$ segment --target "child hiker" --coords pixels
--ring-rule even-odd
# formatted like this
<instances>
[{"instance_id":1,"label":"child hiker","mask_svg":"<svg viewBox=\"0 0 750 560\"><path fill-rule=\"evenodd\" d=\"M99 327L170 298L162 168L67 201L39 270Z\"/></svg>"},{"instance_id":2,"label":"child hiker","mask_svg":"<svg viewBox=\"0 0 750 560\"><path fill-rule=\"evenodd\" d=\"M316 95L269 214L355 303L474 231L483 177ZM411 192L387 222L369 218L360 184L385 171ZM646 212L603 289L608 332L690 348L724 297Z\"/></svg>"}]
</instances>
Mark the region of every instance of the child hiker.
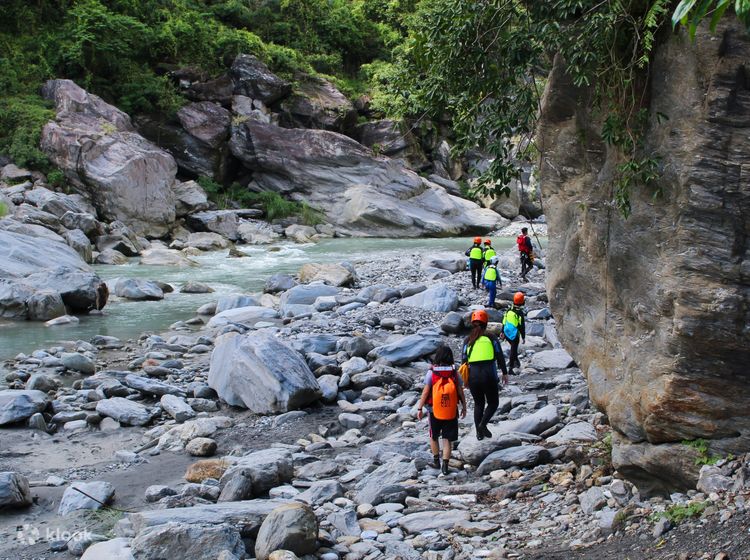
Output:
<instances>
[{"instance_id":1,"label":"child hiker","mask_svg":"<svg viewBox=\"0 0 750 560\"><path fill-rule=\"evenodd\" d=\"M452 442L458 440L458 404L461 403L461 418L466 417L466 401L463 389L463 382L455 369L453 354L449 347L442 345L435 352L433 363L425 376L424 387L418 406L417 419L421 420L423 416L423 408L427 403L429 412L429 422L430 444L433 455L433 466L441 469L443 475L448 474L448 466L452 449ZM441 467L439 441L442 437L442 465Z\"/></svg>"},{"instance_id":2,"label":"child hiker","mask_svg":"<svg viewBox=\"0 0 750 560\"><path fill-rule=\"evenodd\" d=\"M487 307L490 308L494 308L497 286L499 283L502 288L501 278L497 267L498 259L495 255L489 261L488 265L484 271L484 284L487 289L489 297Z\"/></svg>"}]
</instances>

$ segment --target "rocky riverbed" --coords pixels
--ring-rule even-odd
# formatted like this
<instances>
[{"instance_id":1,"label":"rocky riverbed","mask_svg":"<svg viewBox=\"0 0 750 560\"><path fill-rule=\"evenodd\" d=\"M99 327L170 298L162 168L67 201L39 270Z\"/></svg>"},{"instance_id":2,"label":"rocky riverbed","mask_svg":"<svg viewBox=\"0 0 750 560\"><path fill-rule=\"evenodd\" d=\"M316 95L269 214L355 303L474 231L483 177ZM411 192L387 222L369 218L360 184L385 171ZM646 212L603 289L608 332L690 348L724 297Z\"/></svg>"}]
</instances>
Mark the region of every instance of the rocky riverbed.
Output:
<instances>
[{"instance_id":1,"label":"rocky riverbed","mask_svg":"<svg viewBox=\"0 0 750 560\"><path fill-rule=\"evenodd\" d=\"M521 285L514 253L501 253L504 284L490 322L498 322L515 289L526 292L529 320L520 373L503 389L490 440L477 441L471 420L461 420L460 440L446 477L430 467L426 422L417 422L415 407L429 356L440 342L459 349L470 310L485 303L485 293L471 289L463 255L408 254L385 261L365 260L303 267L296 277L278 275L268 279L264 292L220 297L165 333L125 341L103 336L30 352L6 363L8 389L0 392L0 555L15 558L153 559L183 558L459 559L488 558L740 558L748 552L746 503L750 490L748 457L713 457L697 444L693 460L704 463L696 490L652 498L620 476L610 463L611 433L606 416L591 407L584 377L558 341L544 286L544 270L537 270Z\"/></svg>"}]
</instances>

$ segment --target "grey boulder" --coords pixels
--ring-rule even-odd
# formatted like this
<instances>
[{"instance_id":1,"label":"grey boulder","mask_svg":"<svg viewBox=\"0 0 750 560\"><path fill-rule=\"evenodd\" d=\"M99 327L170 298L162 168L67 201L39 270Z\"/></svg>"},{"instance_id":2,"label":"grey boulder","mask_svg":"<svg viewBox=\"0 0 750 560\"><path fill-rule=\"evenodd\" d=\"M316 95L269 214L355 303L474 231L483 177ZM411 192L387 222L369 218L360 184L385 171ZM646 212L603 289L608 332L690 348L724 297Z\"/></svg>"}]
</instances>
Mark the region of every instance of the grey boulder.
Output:
<instances>
[{"instance_id":1,"label":"grey boulder","mask_svg":"<svg viewBox=\"0 0 750 560\"><path fill-rule=\"evenodd\" d=\"M255 546L255 555L258 560L268 560L271 553L277 550L287 550L301 556L312 553L317 549L318 523L317 517L310 506L298 502L277 507L264 520L259 531Z\"/></svg>"},{"instance_id":2,"label":"grey boulder","mask_svg":"<svg viewBox=\"0 0 750 560\"><path fill-rule=\"evenodd\" d=\"M100 415L112 418L123 424L135 426L142 426L148 424L154 416L153 412L144 406L140 404L122 397L113 397L111 398L98 401L96 408L96 412Z\"/></svg>"},{"instance_id":3,"label":"grey boulder","mask_svg":"<svg viewBox=\"0 0 750 560\"><path fill-rule=\"evenodd\" d=\"M394 342L381 346L375 348L368 353L368 359L372 360L381 359L393 365L402 365L414 361L419 358L428 356L433 353L441 343L441 338L437 331L428 330L424 330L415 334L402 337Z\"/></svg>"},{"instance_id":4,"label":"grey boulder","mask_svg":"<svg viewBox=\"0 0 750 560\"><path fill-rule=\"evenodd\" d=\"M401 501L405 498L405 489L404 484L407 480L417 478L418 472L414 462L403 462L396 459L379 466L373 471L362 478L355 487L354 500L357 504L368 504L377 505L382 502Z\"/></svg>"},{"instance_id":5,"label":"grey boulder","mask_svg":"<svg viewBox=\"0 0 750 560\"><path fill-rule=\"evenodd\" d=\"M237 557L244 557L245 549L240 533L234 527L222 524L217 525L184 524L173 522L169 522L162 525L149 527L138 533L131 543L132 555L139 560L161 560L169 558L219 558L222 552L228 551Z\"/></svg>"},{"instance_id":6,"label":"grey boulder","mask_svg":"<svg viewBox=\"0 0 750 560\"><path fill-rule=\"evenodd\" d=\"M401 299L399 303L405 306L416 307L430 311L443 312L454 311L458 306L458 297L455 291L440 283L414 295Z\"/></svg>"},{"instance_id":7,"label":"grey boulder","mask_svg":"<svg viewBox=\"0 0 750 560\"><path fill-rule=\"evenodd\" d=\"M512 447L493 452L482 461L477 470L477 475L484 475L499 469L506 469L512 467L531 467L548 462L551 459L550 454L545 448L537 445L522 446Z\"/></svg>"},{"instance_id":8,"label":"grey boulder","mask_svg":"<svg viewBox=\"0 0 750 560\"><path fill-rule=\"evenodd\" d=\"M36 390L0 390L0 426L11 424L23 421L27 419L37 412L42 412L47 406L49 398L46 393Z\"/></svg>"},{"instance_id":9,"label":"grey boulder","mask_svg":"<svg viewBox=\"0 0 750 560\"><path fill-rule=\"evenodd\" d=\"M164 298L164 293L160 286L155 282L151 281L132 278L121 278L115 283L113 291L116 296L127 299L140 301L145 300L160 300Z\"/></svg>"},{"instance_id":10,"label":"grey boulder","mask_svg":"<svg viewBox=\"0 0 750 560\"><path fill-rule=\"evenodd\" d=\"M66 488L60 503L58 510L58 515L66 515L73 511L85 509L88 510L98 510L105 504L109 503L113 497L115 492L113 485L108 482L100 481L94 481L90 482L75 482Z\"/></svg>"},{"instance_id":11,"label":"grey boulder","mask_svg":"<svg viewBox=\"0 0 750 560\"><path fill-rule=\"evenodd\" d=\"M235 85L235 91L252 99L259 100L268 105L273 103L289 95L292 90L291 84L283 80L271 72L268 67L254 56L246 54L239 54L231 66L231 72Z\"/></svg>"},{"instance_id":12,"label":"grey boulder","mask_svg":"<svg viewBox=\"0 0 750 560\"><path fill-rule=\"evenodd\" d=\"M32 496L27 478L19 473L15 472L0 472L0 509L5 508L25 507L32 504Z\"/></svg>"},{"instance_id":13,"label":"grey boulder","mask_svg":"<svg viewBox=\"0 0 750 560\"><path fill-rule=\"evenodd\" d=\"M276 337L266 332L258 332L248 335L238 335L231 333L219 337L211 357L208 383L227 403L234 406L243 406L257 413L279 413L299 408L317 400L321 395L320 388L314 376L305 362L296 351Z\"/></svg>"},{"instance_id":14,"label":"grey boulder","mask_svg":"<svg viewBox=\"0 0 750 560\"><path fill-rule=\"evenodd\" d=\"M558 349L546 350L535 353L531 359L531 366L538 369L564 369L575 365L573 358L564 350L560 348Z\"/></svg>"}]
</instances>

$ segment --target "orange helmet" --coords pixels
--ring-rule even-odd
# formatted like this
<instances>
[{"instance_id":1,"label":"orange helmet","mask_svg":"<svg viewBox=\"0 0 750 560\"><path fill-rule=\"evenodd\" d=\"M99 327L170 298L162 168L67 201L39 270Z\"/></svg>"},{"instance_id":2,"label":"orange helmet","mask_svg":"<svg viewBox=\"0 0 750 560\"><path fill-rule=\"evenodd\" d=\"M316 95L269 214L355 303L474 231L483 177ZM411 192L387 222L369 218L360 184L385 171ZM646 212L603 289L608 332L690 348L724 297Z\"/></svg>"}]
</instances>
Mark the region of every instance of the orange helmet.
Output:
<instances>
[{"instance_id":1,"label":"orange helmet","mask_svg":"<svg viewBox=\"0 0 750 560\"><path fill-rule=\"evenodd\" d=\"M513 303L516 305L523 305L525 301L525 297L524 293L519 291L515 293L513 299Z\"/></svg>"},{"instance_id":2,"label":"orange helmet","mask_svg":"<svg viewBox=\"0 0 750 560\"><path fill-rule=\"evenodd\" d=\"M477 244L481 243L482 240L481 237L475 237L473 241L476 245Z\"/></svg>"},{"instance_id":3,"label":"orange helmet","mask_svg":"<svg viewBox=\"0 0 750 560\"><path fill-rule=\"evenodd\" d=\"M484 242L485 245L491 245L491 241L490 239L486 239Z\"/></svg>"},{"instance_id":4,"label":"orange helmet","mask_svg":"<svg viewBox=\"0 0 750 560\"><path fill-rule=\"evenodd\" d=\"M472 323L476 321L486 324L488 323L488 315L486 311L482 309L483 310L476 310L472 312L471 317L471 321Z\"/></svg>"}]
</instances>

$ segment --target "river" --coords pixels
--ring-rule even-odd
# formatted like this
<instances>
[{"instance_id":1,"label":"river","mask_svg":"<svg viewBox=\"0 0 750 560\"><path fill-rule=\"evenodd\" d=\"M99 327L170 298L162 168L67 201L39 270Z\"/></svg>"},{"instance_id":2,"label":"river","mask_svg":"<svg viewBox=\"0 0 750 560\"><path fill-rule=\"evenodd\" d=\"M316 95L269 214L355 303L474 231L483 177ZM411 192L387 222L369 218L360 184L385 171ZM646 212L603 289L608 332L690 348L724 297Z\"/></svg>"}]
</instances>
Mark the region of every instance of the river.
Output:
<instances>
[{"instance_id":1,"label":"river","mask_svg":"<svg viewBox=\"0 0 750 560\"><path fill-rule=\"evenodd\" d=\"M385 239L336 239L324 240L316 244L282 244L279 251L271 252L268 246L241 246L240 250L247 254L248 258L226 258L227 251L211 252L194 258L201 266L188 269L159 266L140 266L135 258L131 264L115 266L95 265L95 270L104 279L129 277L158 280L172 284L177 289L188 280L209 284L216 292L207 294L192 294L170 293L163 300L142 302L113 299L99 316L80 316L80 324L45 328L43 323L27 321L22 322L0 321L0 360L9 359L21 352L29 353L36 349L47 348L63 340L88 340L97 335L113 336L125 340L136 338L143 332L162 332L175 322L193 317L197 308L205 303L216 300L221 294L261 292L266 279L274 273L296 273L302 264L309 262L339 262L343 260L355 261L364 257L376 259L400 253L423 252L464 251L470 244L469 237L455 238ZM512 238L499 238L494 241L496 248L503 249L516 244Z\"/></svg>"}]
</instances>

